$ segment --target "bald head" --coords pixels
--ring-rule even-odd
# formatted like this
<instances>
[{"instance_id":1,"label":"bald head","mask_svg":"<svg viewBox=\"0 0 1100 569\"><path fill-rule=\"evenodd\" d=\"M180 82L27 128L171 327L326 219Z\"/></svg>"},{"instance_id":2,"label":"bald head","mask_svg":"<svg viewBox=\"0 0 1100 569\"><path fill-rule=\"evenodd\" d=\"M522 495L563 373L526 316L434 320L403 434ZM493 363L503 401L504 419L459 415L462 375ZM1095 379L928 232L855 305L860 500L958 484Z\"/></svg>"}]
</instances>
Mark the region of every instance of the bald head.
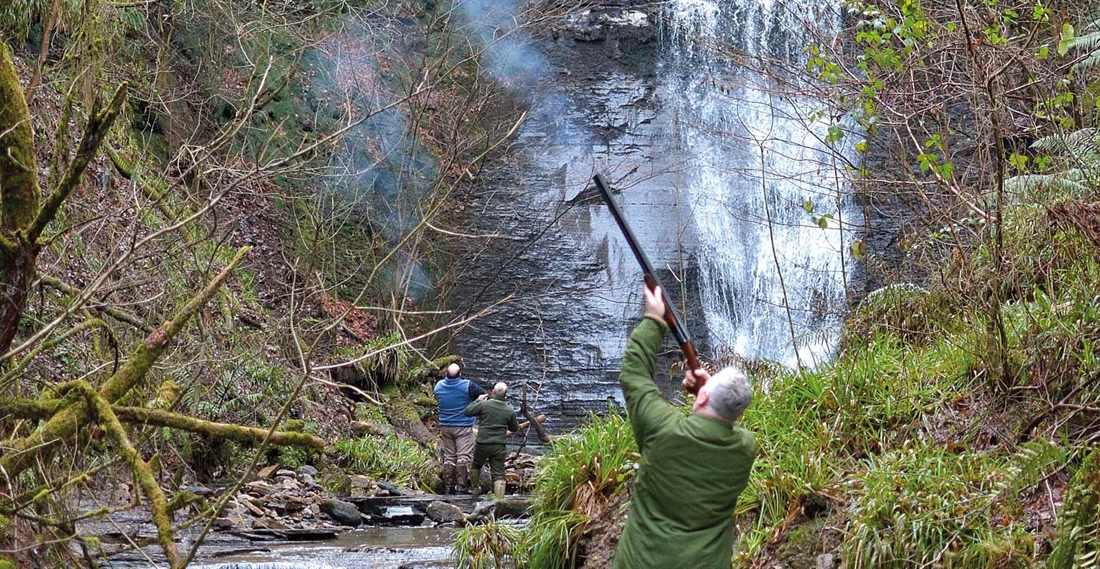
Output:
<instances>
[{"instance_id":1,"label":"bald head","mask_svg":"<svg viewBox=\"0 0 1100 569\"><path fill-rule=\"evenodd\" d=\"M460 366L456 363L451 363L447 368L447 377L458 377L461 370Z\"/></svg>"},{"instance_id":2,"label":"bald head","mask_svg":"<svg viewBox=\"0 0 1100 569\"><path fill-rule=\"evenodd\" d=\"M507 386L504 382L499 382L494 385L493 390L493 395L503 396L507 393Z\"/></svg>"},{"instance_id":3,"label":"bald head","mask_svg":"<svg viewBox=\"0 0 1100 569\"><path fill-rule=\"evenodd\" d=\"M703 387L696 399L696 410L731 423L739 419L752 401L752 388L745 374L739 369L735 367L728 367L711 377Z\"/></svg>"}]
</instances>

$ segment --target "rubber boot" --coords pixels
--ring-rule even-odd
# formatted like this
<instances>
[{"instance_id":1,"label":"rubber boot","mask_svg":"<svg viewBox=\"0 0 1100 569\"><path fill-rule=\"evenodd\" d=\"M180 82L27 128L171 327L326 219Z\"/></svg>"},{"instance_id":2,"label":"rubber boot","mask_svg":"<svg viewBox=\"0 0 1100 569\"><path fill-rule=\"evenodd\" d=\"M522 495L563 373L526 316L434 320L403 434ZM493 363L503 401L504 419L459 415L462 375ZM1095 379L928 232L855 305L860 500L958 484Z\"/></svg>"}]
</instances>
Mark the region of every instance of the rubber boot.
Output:
<instances>
[{"instance_id":1,"label":"rubber boot","mask_svg":"<svg viewBox=\"0 0 1100 569\"><path fill-rule=\"evenodd\" d=\"M467 484L468 484L468 465L464 464L459 464L456 468L456 476L457 484L455 490L455 494L470 494Z\"/></svg>"},{"instance_id":2,"label":"rubber boot","mask_svg":"<svg viewBox=\"0 0 1100 569\"><path fill-rule=\"evenodd\" d=\"M456 467L452 464L445 464L443 468L444 494L451 495L455 493L455 487Z\"/></svg>"},{"instance_id":3,"label":"rubber boot","mask_svg":"<svg viewBox=\"0 0 1100 569\"><path fill-rule=\"evenodd\" d=\"M495 480L493 484L494 494L497 500L501 500L504 498L506 487L506 480Z\"/></svg>"},{"instance_id":4,"label":"rubber boot","mask_svg":"<svg viewBox=\"0 0 1100 569\"><path fill-rule=\"evenodd\" d=\"M479 496L481 493L481 483L480 485L481 472L481 468L472 468L469 473L469 484L471 493L475 496Z\"/></svg>"}]
</instances>

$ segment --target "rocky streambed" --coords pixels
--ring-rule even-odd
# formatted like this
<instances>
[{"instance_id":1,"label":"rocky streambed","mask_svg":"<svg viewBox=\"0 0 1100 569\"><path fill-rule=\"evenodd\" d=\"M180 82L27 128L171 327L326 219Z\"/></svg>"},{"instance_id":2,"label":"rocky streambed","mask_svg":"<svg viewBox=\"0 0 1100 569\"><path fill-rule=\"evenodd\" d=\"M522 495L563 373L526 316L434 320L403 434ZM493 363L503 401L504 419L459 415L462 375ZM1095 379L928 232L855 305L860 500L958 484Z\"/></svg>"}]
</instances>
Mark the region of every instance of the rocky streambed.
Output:
<instances>
[{"instance_id":1,"label":"rocky streambed","mask_svg":"<svg viewBox=\"0 0 1100 569\"><path fill-rule=\"evenodd\" d=\"M353 496L333 496L314 480L318 472L309 465L295 471L273 467L259 471L257 479L244 485L229 501L200 547L196 567L338 568L440 567L448 565L455 528L492 518L522 521L527 515L528 500L525 495L513 494L498 502L471 495L436 495L400 489L385 482L371 481L361 476L352 477ZM99 537L106 557L102 566L123 568L161 566L165 563L160 547L152 544L156 534L147 508L121 509L107 517L81 524L80 533ZM176 514L177 525L215 501L232 489L191 486L180 490L194 494L196 502ZM182 551L190 548L199 534L201 523L181 529L176 537Z\"/></svg>"}]
</instances>

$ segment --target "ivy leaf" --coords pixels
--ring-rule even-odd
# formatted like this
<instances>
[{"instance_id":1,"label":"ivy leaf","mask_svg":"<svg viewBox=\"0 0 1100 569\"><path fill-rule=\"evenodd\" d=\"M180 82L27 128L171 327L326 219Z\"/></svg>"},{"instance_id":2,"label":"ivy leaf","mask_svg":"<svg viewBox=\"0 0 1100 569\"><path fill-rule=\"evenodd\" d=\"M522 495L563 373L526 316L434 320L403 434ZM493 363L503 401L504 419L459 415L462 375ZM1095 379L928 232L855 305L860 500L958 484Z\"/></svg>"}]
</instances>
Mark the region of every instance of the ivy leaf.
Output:
<instances>
[{"instance_id":1,"label":"ivy leaf","mask_svg":"<svg viewBox=\"0 0 1100 569\"><path fill-rule=\"evenodd\" d=\"M803 203L803 208L809 213L813 213L814 209L814 207L811 201L807 200Z\"/></svg>"},{"instance_id":2,"label":"ivy leaf","mask_svg":"<svg viewBox=\"0 0 1100 569\"><path fill-rule=\"evenodd\" d=\"M1028 157L1017 153L1013 153L1009 158L1009 163L1017 169L1022 171L1026 169L1026 166L1028 162Z\"/></svg>"},{"instance_id":3,"label":"ivy leaf","mask_svg":"<svg viewBox=\"0 0 1100 569\"><path fill-rule=\"evenodd\" d=\"M822 229L826 229L828 226L828 221L826 217L821 217L816 219L816 222L818 226Z\"/></svg>"}]
</instances>

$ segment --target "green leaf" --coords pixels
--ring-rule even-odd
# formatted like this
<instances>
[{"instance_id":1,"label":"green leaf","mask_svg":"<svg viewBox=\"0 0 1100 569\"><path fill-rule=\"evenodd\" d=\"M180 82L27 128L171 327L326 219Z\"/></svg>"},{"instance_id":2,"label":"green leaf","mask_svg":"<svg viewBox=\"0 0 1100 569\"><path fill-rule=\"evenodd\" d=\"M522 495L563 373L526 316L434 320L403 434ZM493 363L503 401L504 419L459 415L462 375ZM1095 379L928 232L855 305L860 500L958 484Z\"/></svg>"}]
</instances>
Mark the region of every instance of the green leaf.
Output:
<instances>
[{"instance_id":1,"label":"green leaf","mask_svg":"<svg viewBox=\"0 0 1100 569\"><path fill-rule=\"evenodd\" d=\"M803 207L807 212L811 213L814 211L814 207L811 201L807 200L803 203Z\"/></svg>"},{"instance_id":2,"label":"green leaf","mask_svg":"<svg viewBox=\"0 0 1100 569\"><path fill-rule=\"evenodd\" d=\"M866 254L866 247L862 239L858 239L853 241L851 245L851 254L857 259L862 259Z\"/></svg>"},{"instance_id":3,"label":"green leaf","mask_svg":"<svg viewBox=\"0 0 1100 569\"><path fill-rule=\"evenodd\" d=\"M1009 158L1009 163L1017 169L1022 171L1026 169L1026 166L1028 162L1028 157L1017 153L1013 153Z\"/></svg>"},{"instance_id":4,"label":"green leaf","mask_svg":"<svg viewBox=\"0 0 1100 569\"><path fill-rule=\"evenodd\" d=\"M860 153L864 153L868 150L868 145L867 141L861 141L855 144L855 150ZM1097 100L1100 101L1100 99Z\"/></svg>"},{"instance_id":5,"label":"green leaf","mask_svg":"<svg viewBox=\"0 0 1100 569\"><path fill-rule=\"evenodd\" d=\"M1044 60L1048 58L1050 53L1049 46L1043 44L1039 49L1035 56L1039 60Z\"/></svg>"},{"instance_id":6,"label":"green leaf","mask_svg":"<svg viewBox=\"0 0 1100 569\"><path fill-rule=\"evenodd\" d=\"M816 222L819 227L823 229L827 228L828 226L828 222L826 218L824 217L819 217L821 218L817 218Z\"/></svg>"},{"instance_id":7,"label":"green leaf","mask_svg":"<svg viewBox=\"0 0 1100 569\"><path fill-rule=\"evenodd\" d=\"M1057 47L1057 51L1060 56L1065 56L1074 42L1075 38L1075 34L1073 26L1068 23L1064 23L1062 29L1061 37Z\"/></svg>"}]
</instances>

